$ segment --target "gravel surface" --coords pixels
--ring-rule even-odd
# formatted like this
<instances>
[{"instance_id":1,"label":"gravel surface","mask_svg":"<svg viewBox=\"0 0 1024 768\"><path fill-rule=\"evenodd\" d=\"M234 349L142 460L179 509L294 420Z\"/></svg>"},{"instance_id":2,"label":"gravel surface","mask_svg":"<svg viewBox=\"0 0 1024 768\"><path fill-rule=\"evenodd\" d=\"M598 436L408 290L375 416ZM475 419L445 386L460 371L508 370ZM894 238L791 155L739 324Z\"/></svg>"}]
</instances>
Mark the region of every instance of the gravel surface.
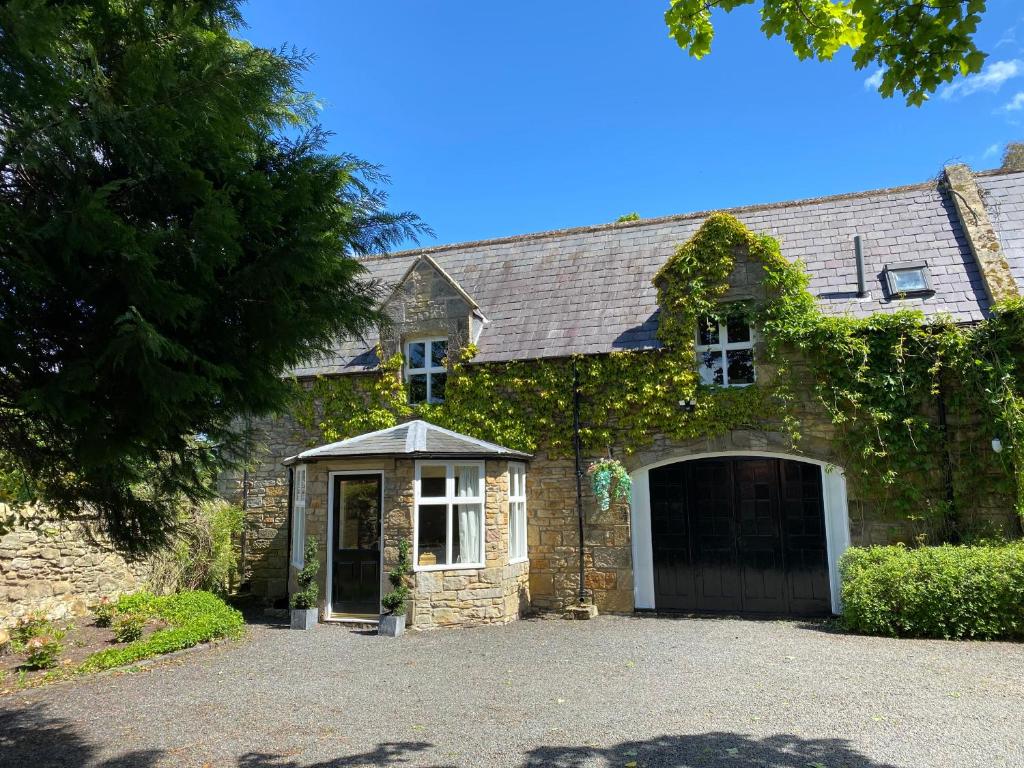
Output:
<instances>
[{"instance_id":1,"label":"gravel surface","mask_svg":"<svg viewBox=\"0 0 1024 768\"><path fill-rule=\"evenodd\" d=\"M504 627L412 633L394 641L329 625L304 633L266 625L252 625L248 640L189 655L136 672L81 680L0 698L0 765L37 768L49 766L264 768L340 768L350 766L451 766L674 767L887 768L1024 766L1024 645L887 640L830 633L821 626L784 621L602 617L594 621L528 620Z\"/></svg>"}]
</instances>

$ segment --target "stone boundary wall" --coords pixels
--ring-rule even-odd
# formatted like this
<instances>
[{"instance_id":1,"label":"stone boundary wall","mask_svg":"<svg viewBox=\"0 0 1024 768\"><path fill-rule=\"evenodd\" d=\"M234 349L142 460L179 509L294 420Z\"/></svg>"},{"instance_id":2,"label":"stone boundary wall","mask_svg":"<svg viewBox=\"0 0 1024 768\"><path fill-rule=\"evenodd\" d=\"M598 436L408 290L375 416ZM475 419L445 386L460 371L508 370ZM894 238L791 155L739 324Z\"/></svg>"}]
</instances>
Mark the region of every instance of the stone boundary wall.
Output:
<instances>
[{"instance_id":1,"label":"stone boundary wall","mask_svg":"<svg viewBox=\"0 0 1024 768\"><path fill-rule=\"evenodd\" d=\"M41 520L38 526L20 527L0 538L0 627L12 626L20 617L39 610L52 619L63 619L83 615L102 597L115 598L121 594L145 587L151 568L149 561L128 559L116 551L89 521L73 521Z\"/></svg>"}]
</instances>

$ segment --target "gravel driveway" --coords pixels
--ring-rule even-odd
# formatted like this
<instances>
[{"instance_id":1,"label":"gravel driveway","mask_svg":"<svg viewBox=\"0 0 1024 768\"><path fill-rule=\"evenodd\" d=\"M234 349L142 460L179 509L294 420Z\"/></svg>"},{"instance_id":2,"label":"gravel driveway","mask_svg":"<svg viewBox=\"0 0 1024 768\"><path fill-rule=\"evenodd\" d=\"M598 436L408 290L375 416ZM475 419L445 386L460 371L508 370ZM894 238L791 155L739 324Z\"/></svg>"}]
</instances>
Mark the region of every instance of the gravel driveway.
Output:
<instances>
[{"instance_id":1,"label":"gravel driveway","mask_svg":"<svg viewBox=\"0 0 1024 768\"><path fill-rule=\"evenodd\" d=\"M246 641L188 655L138 672L83 680L0 698L0 765L39 768L46 766L273 768L372 766L514 766L689 767L962 768L1024 765L1024 645L885 640L830 633L818 626L779 621L602 617L595 621L528 620L502 627L409 634L396 641L326 625L305 633L256 624Z\"/></svg>"}]
</instances>

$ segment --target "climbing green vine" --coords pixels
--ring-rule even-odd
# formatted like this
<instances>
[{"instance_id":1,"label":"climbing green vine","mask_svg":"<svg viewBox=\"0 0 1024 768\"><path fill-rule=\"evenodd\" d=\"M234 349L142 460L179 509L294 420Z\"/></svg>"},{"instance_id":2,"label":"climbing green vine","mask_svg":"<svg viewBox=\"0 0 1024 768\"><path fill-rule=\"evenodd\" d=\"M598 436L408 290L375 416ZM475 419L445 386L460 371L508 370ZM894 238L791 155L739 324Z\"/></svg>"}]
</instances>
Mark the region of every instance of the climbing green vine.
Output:
<instances>
[{"instance_id":1,"label":"climbing green vine","mask_svg":"<svg viewBox=\"0 0 1024 768\"><path fill-rule=\"evenodd\" d=\"M732 216L714 213L653 277L658 292L660 349L482 364L472 362L477 350L470 344L451 361L445 403L410 406L401 376L401 356L386 357L377 375L324 377L297 386L296 420L317 439L332 441L391 426L413 416L519 450L565 456L572 451L572 408L574 365L581 394L581 443L590 455L634 452L662 435L677 441L716 437L737 429L782 432L799 452L818 440L847 472L851 497L875 507L893 520L908 520L934 539L969 534L955 512L986 498L994 508L1015 494L1018 511L1024 511L1021 452L1024 445L1024 302L1018 299L993 308L991 320L967 327L907 310L858 318L823 315L808 288L808 277L801 264L785 260L775 239L752 233ZM757 385L725 389L701 384L695 365L695 330L702 317L725 321L739 315L757 329ZM730 286L739 259L756 278ZM1006 449L997 456L988 446L992 436L1000 436Z\"/></svg>"}]
</instances>

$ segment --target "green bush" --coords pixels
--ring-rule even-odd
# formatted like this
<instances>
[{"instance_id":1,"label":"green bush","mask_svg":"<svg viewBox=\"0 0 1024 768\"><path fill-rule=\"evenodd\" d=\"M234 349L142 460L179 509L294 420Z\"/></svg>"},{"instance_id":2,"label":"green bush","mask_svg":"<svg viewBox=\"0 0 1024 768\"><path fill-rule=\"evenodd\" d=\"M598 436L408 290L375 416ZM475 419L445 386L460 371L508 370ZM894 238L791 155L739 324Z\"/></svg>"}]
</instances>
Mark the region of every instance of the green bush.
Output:
<instances>
[{"instance_id":1,"label":"green bush","mask_svg":"<svg viewBox=\"0 0 1024 768\"><path fill-rule=\"evenodd\" d=\"M411 572L410 561L410 542L404 538L399 541L398 548L398 559L395 566L389 573L389 580L393 588L390 592L384 595L381 601L383 607L387 612L400 616L405 614L407 609L407 602L410 591L407 583L407 576Z\"/></svg>"},{"instance_id":2,"label":"green bush","mask_svg":"<svg viewBox=\"0 0 1024 768\"><path fill-rule=\"evenodd\" d=\"M115 606L109 597L104 596L100 600L92 609L95 626L101 628L107 628L111 626L113 622L115 614Z\"/></svg>"},{"instance_id":3,"label":"green bush","mask_svg":"<svg viewBox=\"0 0 1024 768\"><path fill-rule=\"evenodd\" d=\"M26 656L24 666L29 669L49 669L57 666L60 656L64 649L62 641L64 632L56 632L52 635L37 635L29 639L26 643Z\"/></svg>"},{"instance_id":4,"label":"green bush","mask_svg":"<svg viewBox=\"0 0 1024 768\"><path fill-rule=\"evenodd\" d=\"M93 672L132 663L147 658L187 648L219 638L237 636L243 631L244 622L241 613L227 605L224 601L212 593L203 591L190 591L160 597L146 591L124 596L117 603L118 613L138 615L144 618L159 618L167 623L168 627L120 648L112 648L94 653L80 665L78 672Z\"/></svg>"},{"instance_id":5,"label":"green bush","mask_svg":"<svg viewBox=\"0 0 1024 768\"><path fill-rule=\"evenodd\" d=\"M44 612L32 612L20 618L14 626L11 632L12 647L16 650L22 650L33 638L56 635L57 631L55 625L46 616Z\"/></svg>"},{"instance_id":6,"label":"green bush","mask_svg":"<svg viewBox=\"0 0 1024 768\"><path fill-rule=\"evenodd\" d=\"M114 626L114 636L116 641L120 643L129 643L138 640L142 637L144 627L146 623L146 616L138 613L129 613L120 615Z\"/></svg>"},{"instance_id":7,"label":"green bush","mask_svg":"<svg viewBox=\"0 0 1024 768\"><path fill-rule=\"evenodd\" d=\"M237 574L239 552L236 541L244 523L242 509L223 500L215 499L184 507L180 512L169 547L161 551L154 557L151 583L158 593L194 590L205 590L227 595L232 578Z\"/></svg>"},{"instance_id":8,"label":"green bush","mask_svg":"<svg viewBox=\"0 0 1024 768\"><path fill-rule=\"evenodd\" d=\"M316 537L310 536L307 540L304 556L304 566L296 577L299 589L291 598L290 605L292 609L309 609L318 607L318 600L319 592L316 577L320 566L318 558L318 547Z\"/></svg>"},{"instance_id":9,"label":"green bush","mask_svg":"<svg viewBox=\"0 0 1024 768\"><path fill-rule=\"evenodd\" d=\"M843 611L842 622L851 631L900 637L921 637L955 639L1024 639L1024 541L986 546L940 546L912 548L900 546L849 549L841 561Z\"/></svg>"}]
</instances>

